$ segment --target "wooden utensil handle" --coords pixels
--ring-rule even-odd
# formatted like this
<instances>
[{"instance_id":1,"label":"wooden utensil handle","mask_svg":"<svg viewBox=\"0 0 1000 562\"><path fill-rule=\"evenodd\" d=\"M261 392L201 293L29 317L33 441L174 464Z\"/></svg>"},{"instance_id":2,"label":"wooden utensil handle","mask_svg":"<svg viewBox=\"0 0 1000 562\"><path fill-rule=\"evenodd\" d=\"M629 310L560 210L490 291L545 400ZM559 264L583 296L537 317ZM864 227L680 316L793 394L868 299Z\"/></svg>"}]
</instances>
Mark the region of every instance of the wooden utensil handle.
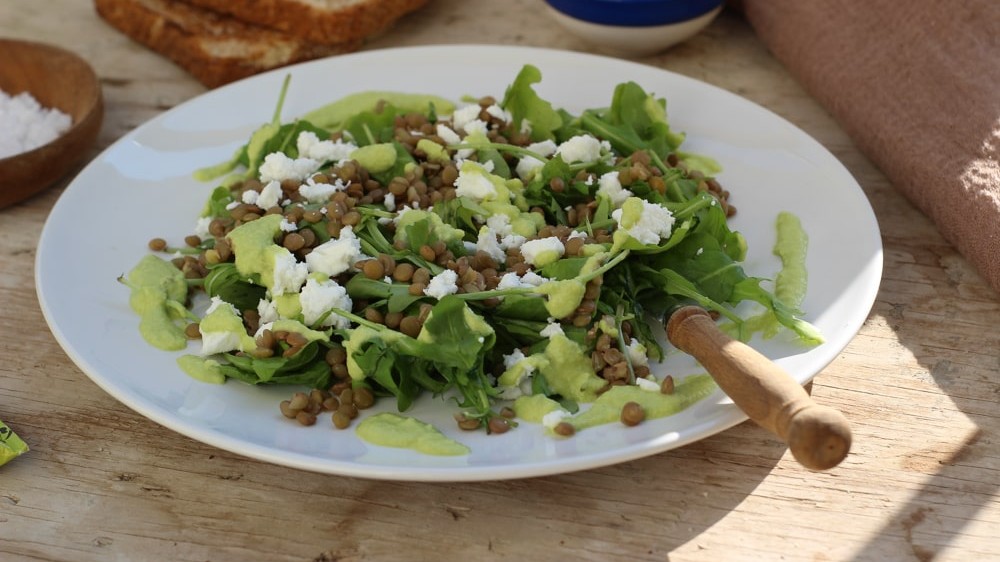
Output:
<instances>
[{"instance_id":1,"label":"wooden utensil handle","mask_svg":"<svg viewBox=\"0 0 1000 562\"><path fill-rule=\"evenodd\" d=\"M749 346L724 334L704 309L694 306L680 308L669 319L666 329L669 341L678 348L696 358L713 377L721 389L755 422L774 433L787 443L795 458L805 467L815 470L824 470L834 467L846 457L851 445L851 431L846 418L837 410L816 404L799 383L780 367Z\"/></svg>"}]
</instances>

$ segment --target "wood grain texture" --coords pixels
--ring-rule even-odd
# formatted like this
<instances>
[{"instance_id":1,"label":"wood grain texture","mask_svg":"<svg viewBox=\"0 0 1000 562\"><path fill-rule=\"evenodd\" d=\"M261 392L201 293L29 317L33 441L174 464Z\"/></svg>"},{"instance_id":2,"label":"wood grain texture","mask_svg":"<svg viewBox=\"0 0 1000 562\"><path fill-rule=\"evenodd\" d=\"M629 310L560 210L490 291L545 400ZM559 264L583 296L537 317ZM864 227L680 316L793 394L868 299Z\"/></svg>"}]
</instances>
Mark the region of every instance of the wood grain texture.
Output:
<instances>
[{"instance_id":1,"label":"wood grain texture","mask_svg":"<svg viewBox=\"0 0 1000 562\"><path fill-rule=\"evenodd\" d=\"M0 469L0 560L352 561L369 560L603 560L986 561L1000 558L1000 299L923 217L894 190L829 117L770 56L739 17L726 12L705 33L669 52L639 60L710 82L762 104L806 130L840 158L862 185L877 214L885 246L885 273L876 304L857 337L815 381L812 397L845 413L855 431L852 452L835 470L816 474L799 466L778 439L750 422L680 449L625 464L567 475L503 482L436 484L378 482L308 473L241 458L168 431L120 404L85 377L64 354L45 325L33 291L34 246L61 186L0 211L0 414L33 449ZM101 148L153 116L205 90L169 62L130 42L98 19L87 2L76 0L7 0L0 4L0 35L44 40L74 49L91 62L103 82L107 112L98 144ZM473 42L546 46L591 52L581 41L561 33L541 14L538 1L435 0L368 47Z\"/></svg>"}]
</instances>

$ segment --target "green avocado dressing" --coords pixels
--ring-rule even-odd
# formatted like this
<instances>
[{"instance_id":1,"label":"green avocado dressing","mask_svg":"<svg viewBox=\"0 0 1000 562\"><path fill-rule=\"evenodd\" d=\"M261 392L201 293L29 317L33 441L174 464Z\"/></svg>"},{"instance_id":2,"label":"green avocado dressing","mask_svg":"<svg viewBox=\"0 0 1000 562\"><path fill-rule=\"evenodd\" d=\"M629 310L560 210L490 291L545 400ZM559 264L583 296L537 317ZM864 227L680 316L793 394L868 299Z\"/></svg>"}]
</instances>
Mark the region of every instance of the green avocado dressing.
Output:
<instances>
[{"instance_id":1,"label":"green avocado dressing","mask_svg":"<svg viewBox=\"0 0 1000 562\"><path fill-rule=\"evenodd\" d=\"M776 220L777 240L772 252L779 257L783 264L775 279L775 294L783 303L798 308L804 299L806 293L808 278L806 267L806 260L808 244L808 237L804 230L798 217L790 212L780 212Z\"/></svg>"},{"instance_id":2,"label":"green avocado dressing","mask_svg":"<svg viewBox=\"0 0 1000 562\"><path fill-rule=\"evenodd\" d=\"M398 448L410 449L423 454L442 456L459 456L468 454L471 450L466 446L447 437L433 426L413 418L391 413L381 413L364 419L356 428L357 435L365 441L375 445Z\"/></svg>"},{"instance_id":3,"label":"green avocado dressing","mask_svg":"<svg viewBox=\"0 0 1000 562\"><path fill-rule=\"evenodd\" d=\"M207 359L193 355L184 355L177 358L177 364L188 375L197 380L208 383L221 384L225 382L226 378L219 368L220 364L216 361L211 359Z\"/></svg>"},{"instance_id":4,"label":"green avocado dressing","mask_svg":"<svg viewBox=\"0 0 1000 562\"><path fill-rule=\"evenodd\" d=\"M562 334L555 334L551 338L544 351L544 356L549 362L539 368L550 388L556 393L566 398L579 402L593 402L597 396L597 391L604 386L605 381L595 375L590 357L584 353L580 346Z\"/></svg>"},{"instance_id":5,"label":"green avocado dressing","mask_svg":"<svg viewBox=\"0 0 1000 562\"><path fill-rule=\"evenodd\" d=\"M517 417L525 421L535 423L541 423L543 417L550 412L561 409L561 405L555 401L542 394L534 394L519 397L514 401L513 408Z\"/></svg>"},{"instance_id":6,"label":"green avocado dressing","mask_svg":"<svg viewBox=\"0 0 1000 562\"><path fill-rule=\"evenodd\" d=\"M380 143L361 147L355 150L350 154L350 158L356 161L370 172L375 173L380 173L389 170L396 162L397 154L395 146L391 143Z\"/></svg>"},{"instance_id":7,"label":"green avocado dressing","mask_svg":"<svg viewBox=\"0 0 1000 562\"><path fill-rule=\"evenodd\" d=\"M455 108L454 103L444 98L432 95L379 91L367 91L353 94L316 109L304 115L303 119L319 127L327 129L334 129L338 127L349 118L360 113L374 110L379 101L384 101L406 112L414 112L427 113L432 106L436 114L451 114Z\"/></svg>"},{"instance_id":8,"label":"green avocado dressing","mask_svg":"<svg viewBox=\"0 0 1000 562\"><path fill-rule=\"evenodd\" d=\"M707 396L716 389L716 385L709 374L689 375L675 386L675 391L671 394L645 390L636 386L616 386L601 394L589 409L575 416L569 417L562 420L569 423L577 430L618 421L623 407L627 402L636 402L643 408L647 419L659 418L675 414Z\"/></svg>"},{"instance_id":9,"label":"green avocado dressing","mask_svg":"<svg viewBox=\"0 0 1000 562\"><path fill-rule=\"evenodd\" d=\"M129 302L132 308L140 317L139 332L150 345L162 350L173 351L184 349L188 343L183 330L176 321L179 317L176 311L183 308L183 303L187 295L187 286L182 273L170 263L153 255L147 255L131 270L123 280L131 289Z\"/></svg>"},{"instance_id":10,"label":"green avocado dressing","mask_svg":"<svg viewBox=\"0 0 1000 562\"><path fill-rule=\"evenodd\" d=\"M281 214L264 215L256 220L242 224L231 231L228 236L235 256L235 265L240 274L248 277L255 274L259 276L264 286L270 286L272 281L275 255L268 253L268 248L274 247L279 248L273 241L280 231L280 225L284 218Z\"/></svg>"}]
</instances>

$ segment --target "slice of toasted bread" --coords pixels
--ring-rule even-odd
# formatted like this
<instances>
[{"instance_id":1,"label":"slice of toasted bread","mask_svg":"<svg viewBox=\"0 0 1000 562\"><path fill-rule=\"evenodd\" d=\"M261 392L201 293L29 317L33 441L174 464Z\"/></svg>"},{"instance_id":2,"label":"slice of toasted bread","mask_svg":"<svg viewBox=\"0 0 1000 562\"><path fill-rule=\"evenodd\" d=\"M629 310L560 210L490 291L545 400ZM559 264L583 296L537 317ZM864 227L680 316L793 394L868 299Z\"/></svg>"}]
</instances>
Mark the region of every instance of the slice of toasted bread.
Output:
<instances>
[{"instance_id":1,"label":"slice of toasted bread","mask_svg":"<svg viewBox=\"0 0 1000 562\"><path fill-rule=\"evenodd\" d=\"M267 70L306 60L353 51L360 47L362 40L353 40L335 44L320 45L268 28L246 23L218 13L175 0L95 0L96 11L109 23L136 41L167 57L196 77L202 83L211 88Z\"/></svg>"},{"instance_id":2,"label":"slice of toasted bread","mask_svg":"<svg viewBox=\"0 0 1000 562\"><path fill-rule=\"evenodd\" d=\"M401 17L425 5L430 0L258 0L252 1L212 0L185 0L186 2L222 13L228 13L240 20L275 29L318 43L333 44L364 39L383 32Z\"/></svg>"}]
</instances>

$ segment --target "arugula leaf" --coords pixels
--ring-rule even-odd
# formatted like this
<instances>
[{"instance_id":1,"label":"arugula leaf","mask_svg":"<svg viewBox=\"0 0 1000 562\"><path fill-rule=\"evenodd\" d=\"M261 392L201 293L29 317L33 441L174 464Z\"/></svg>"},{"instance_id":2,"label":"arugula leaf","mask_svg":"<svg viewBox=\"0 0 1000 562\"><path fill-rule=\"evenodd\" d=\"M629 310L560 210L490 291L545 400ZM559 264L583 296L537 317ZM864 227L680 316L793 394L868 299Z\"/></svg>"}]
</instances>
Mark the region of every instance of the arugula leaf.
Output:
<instances>
[{"instance_id":1,"label":"arugula leaf","mask_svg":"<svg viewBox=\"0 0 1000 562\"><path fill-rule=\"evenodd\" d=\"M512 83L506 90L501 106L512 114L512 125L516 130L520 130L524 120L528 120L531 130L530 136L532 141L539 141L555 138L554 132L562 126L563 118L552 106L549 102L541 99L531 86L540 82L542 77L539 68L529 64L524 66Z\"/></svg>"},{"instance_id":2,"label":"arugula leaf","mask_svg":"<svg viewBox=\"0 0 1000 562\"><path fill-rule=\"evenodd\" d=\"M266 287L248 282L237 270L234 263L228 262L218 264L211 267L208 275L205 279L204 286L205 291L210 297L216 296L233 305L239 310L256 309L259 302L266 295Z\"/></svg>"}]
</instances>

